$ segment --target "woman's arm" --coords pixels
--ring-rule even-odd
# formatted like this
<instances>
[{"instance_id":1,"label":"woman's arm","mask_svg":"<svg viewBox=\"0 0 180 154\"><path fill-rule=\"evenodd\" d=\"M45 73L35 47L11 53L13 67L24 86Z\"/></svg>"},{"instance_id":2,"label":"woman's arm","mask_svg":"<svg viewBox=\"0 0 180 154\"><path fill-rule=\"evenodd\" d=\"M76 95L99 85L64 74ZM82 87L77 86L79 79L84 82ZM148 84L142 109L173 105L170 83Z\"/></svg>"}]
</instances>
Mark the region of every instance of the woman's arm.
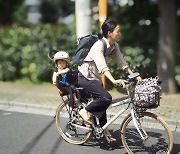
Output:
<instances>
[{"instance_id":1,"label":"woman's arm","mask_svg":"<svg viewBox=\"0 0 180 154\"><path fill-rule=\"evenodd\" d=\"M114 49L112 53L112 58L117 64L120 68L124 70L129 67L128 63L126 62L122 53L120 50L119 46L116 42L114 45Z\"/></svg>"},{"instance_id":2,"label":"woman's arm","mask_svg":"<svg viewBox=\"0 0 180 154\"><path fill-rule=\"evenodd\" d=\"M105 71L104 74L112 83L118 86L123 86L121 87L125 88L125 84L124 81L120 79L116 80L114 78L109 71Z\"/></svg>"},{"instance_id":3,"label":"woman's arm","mask_svg":"<svg viewBox=\"0 0 180 154\"><path fill-rule=\"evenodd\" d=\"M104 74L113 84L115 83L115 79L114 78L109 71L105 71Z\"/></svg>"},{"instance_id":4,"label":"woman's arm","mask_svg":"<svg viewBox=\"0 0 180 154\"><path fill-rule=\"evenodd\" d=\"M132 70L128 67L124 69L126 70L125 71L129 74L133 74Z\"/></svg>"},{"instance_id":5,"label":"woman's arm","mask_svg":"<svg viewBox=\"0 0 180 154\"><path fill-rule=\"evenodd\" d=\"M134 73L132 71L128 66L125 70L127 73L132 74ZM139 76L135 79L140 80L141 80L143 79Z\"/></svg>"},{"instance_id":6,"label":"woman's arm","mask_svg":"<svg viewBox=\"0 0 180 154\"><path fill-rule=\"evenodd\" d=\"M112 56L112 57L117 63L119 67L120 67L129 74L133 74L133 71L132 71L127 63L124 58L122 53L121 52L118 44L116 42L115 44L115 50L113 55ZM139 76L138 75L137 80L141 80L141 77Z\"/></svg>"}]
</instances>

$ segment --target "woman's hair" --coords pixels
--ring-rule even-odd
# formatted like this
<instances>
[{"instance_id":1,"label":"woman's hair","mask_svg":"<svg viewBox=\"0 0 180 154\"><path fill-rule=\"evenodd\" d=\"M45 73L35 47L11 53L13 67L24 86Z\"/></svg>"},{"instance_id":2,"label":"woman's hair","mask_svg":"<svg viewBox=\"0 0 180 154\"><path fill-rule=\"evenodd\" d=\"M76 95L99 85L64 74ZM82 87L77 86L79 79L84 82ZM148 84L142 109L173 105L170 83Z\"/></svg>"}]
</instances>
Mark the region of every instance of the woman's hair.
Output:
<instances>
[{"instance_id":1,"label":"woman's hair","mask_svg":"<svg viewBox=\"0 0 180 154\"><path fill-rule=\"evenodd\" d=\"M117 22L109 20L108 18L106 21L105 19L105 21L102 25L101 29L102 29L103 36L106 38L107 38L108 32L108 31L113 32L115 28L118 24Z\"/></svg>"}]
</instances>

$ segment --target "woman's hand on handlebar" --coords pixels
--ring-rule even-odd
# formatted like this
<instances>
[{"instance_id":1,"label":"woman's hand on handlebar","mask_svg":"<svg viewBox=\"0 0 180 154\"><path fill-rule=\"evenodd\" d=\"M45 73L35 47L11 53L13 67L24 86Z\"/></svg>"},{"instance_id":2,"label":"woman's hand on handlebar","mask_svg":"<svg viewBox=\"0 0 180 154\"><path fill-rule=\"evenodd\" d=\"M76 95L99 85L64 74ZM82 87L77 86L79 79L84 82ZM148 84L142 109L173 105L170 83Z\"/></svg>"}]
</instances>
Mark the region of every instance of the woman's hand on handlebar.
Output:
<instances>
[{"instance_id":1,"label":"woman's hand on handlebar","mask_svg":"<svg viewBox=\"0 0 180 154\"><path fill-rule=\"evenodd\" d=\"M119 80L116 80L112 83L115 84L117 86L122 86L124 89L126 86L123 80L121 79L117 79Z\"/></svg>"},{"instance_id":2,"label":"woman's hand on handlebar","mask_svg":"<svg viewBox=\"0 0 180 154\"><path fill-rule=\"evenodd\" d=\"M107 78L114 84L117 86L123 86L121 87L125 88L125 84L123 80L121 79L115 80L109 71L105 71L104 73Z\"/></svg>"},{"instance_id":3,"label":"woman's hand on handlebar","mask_svg":"<svg viewBox=\"0 0 180 154\"><path fill-rule=\"evenodd\" d=\"M142 79L139 75L136 79L137 81L141 81Z\"/></svg>"}]
</instances>

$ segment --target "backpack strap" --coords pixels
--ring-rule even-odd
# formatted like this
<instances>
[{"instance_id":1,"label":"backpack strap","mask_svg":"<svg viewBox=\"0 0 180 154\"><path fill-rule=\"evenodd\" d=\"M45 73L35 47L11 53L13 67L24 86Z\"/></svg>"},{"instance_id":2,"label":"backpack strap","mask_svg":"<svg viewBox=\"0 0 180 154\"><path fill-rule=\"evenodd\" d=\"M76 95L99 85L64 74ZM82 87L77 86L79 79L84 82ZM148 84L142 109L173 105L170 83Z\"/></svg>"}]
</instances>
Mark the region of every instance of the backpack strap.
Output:
<instances>
[{"instance_id":1,"label":"backpack strap","mask_svg":"<svg viewBox=\"0 0 180 154\"><path fill-rule=\"evenodd\" d=\"M104 48L104 58L106 55L107 49L107 45L104 39L100 39L103 44Z\"/></svg>"}]
</instances>

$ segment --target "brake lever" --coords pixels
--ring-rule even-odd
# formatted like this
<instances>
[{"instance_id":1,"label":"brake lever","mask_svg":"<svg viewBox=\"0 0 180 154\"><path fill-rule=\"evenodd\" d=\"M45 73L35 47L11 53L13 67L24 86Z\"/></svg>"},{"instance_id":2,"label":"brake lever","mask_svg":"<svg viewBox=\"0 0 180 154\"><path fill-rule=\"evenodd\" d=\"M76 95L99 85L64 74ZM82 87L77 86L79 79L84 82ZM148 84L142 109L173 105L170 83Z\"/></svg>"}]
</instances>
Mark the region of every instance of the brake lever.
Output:
<instances>
[{"instance_id":1,"label":"brake lever","mask_svg":"<svg viewBox=\"0 0 180 154\"><path fill-rule=\"evenodd\" d=\"M123 82L126 84L130 83L129 82L129 80L127 79L123 79Z\"/></svg>"},{"instance_id":2,"label":"brake lever","mask_svg":"<svg viewBox=\"0 0 180 154\"><path fill-rule=\"evenodd\" d=\"M134 73L129 75L128 74L128 78L131 80L138 77L139 76L141 75L137 72Z\"/></svg>"}]
</instances>

